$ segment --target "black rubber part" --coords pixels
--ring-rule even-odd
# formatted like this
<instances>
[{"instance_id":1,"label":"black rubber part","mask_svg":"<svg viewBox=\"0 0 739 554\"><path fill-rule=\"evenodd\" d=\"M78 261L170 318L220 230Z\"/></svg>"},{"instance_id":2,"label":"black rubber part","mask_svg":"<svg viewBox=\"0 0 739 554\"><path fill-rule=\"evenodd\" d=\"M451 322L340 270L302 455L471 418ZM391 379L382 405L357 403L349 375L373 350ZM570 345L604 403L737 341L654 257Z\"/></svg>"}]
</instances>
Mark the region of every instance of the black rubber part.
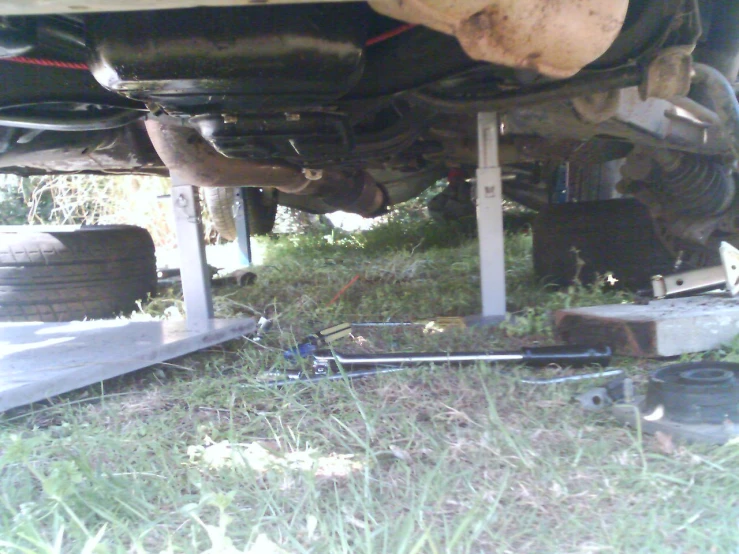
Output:
<instances>
[{"instance_id":1,"label":"black rubber part","mask_svg":"<svg viewBox=\"0 0 739 554\"><path fill-rule=\"evenodd\" d=\"M577 257L572 248L579 250L579 258L586 262L578 278L583 283L592 283L598 274L602 276L610 272L619 280L618 286L635 289L651 289L651 276L658 274L668 274L673 272L674 258L664 247L657 237L647 208L633 199L614 200L550 205L540 211L533 223L533 252L535 273L539 277L563 286L572 284L577 272Z\"/></svg>"},{"instance_id":2,"label":"black rubber part","mask_svg":"<svg viewBox=\"0 0 739 554\"><path fill-rule=\"evenodd\" d=\"M739 421L739 364L724 362L696 362L698 363L675 364L658 369L650 375L646 400L646 411L650 413L660 405L664 406L665 416L674 422L694 424L721 424L728 420L735 422Z\"/></svg>"},{"instance_id":3,"label":"black rubber part","mask_svg":"<svg viewBox=\"0 0 739 554\"><path fill-rule=\"evenodd\" d=\"M476 225L476 206L472 198L472 184L463 181L454 185L449 185L440 193L435 196L429 201L427 206L430 216L437 221L463 221Z\"/></svg>"},{"instance_id":4,"label":"black rubber part","mask_svg":"<svg viewBox=\"0 0 739 554\"><path fill-rule=\"evenodd\" d=\"M93 226L67 231L26 228L0 231L0 321L31 321L54 322L104 318L135 310L137 300L145 300L156 292L157 277L154 245L150 235L145 229L133 226L118 225L114 226Z\"/></svg>"}]
</instances>

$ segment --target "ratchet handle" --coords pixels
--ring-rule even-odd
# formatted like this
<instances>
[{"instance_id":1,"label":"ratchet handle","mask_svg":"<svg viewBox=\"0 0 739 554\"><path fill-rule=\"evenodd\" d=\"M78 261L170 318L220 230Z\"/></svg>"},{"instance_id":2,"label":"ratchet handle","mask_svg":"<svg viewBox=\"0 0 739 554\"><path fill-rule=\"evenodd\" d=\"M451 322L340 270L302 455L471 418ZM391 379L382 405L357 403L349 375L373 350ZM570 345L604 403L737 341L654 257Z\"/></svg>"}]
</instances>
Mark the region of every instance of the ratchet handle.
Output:
<instances>
[{"instance_id":1,"label":"ratchet handle","mask_svg":"<svg viewBox=\"0 0 739 554\"><path fill-rule=\"evenodd\" d=\"M595 364L599 364L605 366L609 364L612 355L612 351L609 346L601 345L596 346L580 345L564 345L560 346L533 347L521 349L523 362L529 365L538 366L546 366L550 364L555 364L563 366L581 366Z\"/></svg>"}]
</instances>

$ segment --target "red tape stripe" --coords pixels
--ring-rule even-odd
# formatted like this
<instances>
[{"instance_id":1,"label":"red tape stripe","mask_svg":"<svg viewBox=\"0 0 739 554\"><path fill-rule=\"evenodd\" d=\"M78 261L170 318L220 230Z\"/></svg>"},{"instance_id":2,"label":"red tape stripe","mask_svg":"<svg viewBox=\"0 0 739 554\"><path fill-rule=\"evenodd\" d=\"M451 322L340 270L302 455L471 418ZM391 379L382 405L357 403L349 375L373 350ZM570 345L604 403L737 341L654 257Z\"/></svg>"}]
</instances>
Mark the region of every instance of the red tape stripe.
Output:
<instances>
[{"instance_id":1,"label":"red tape stripe","mask_svg":"<svg viewBox=\"0 0 739 554\"><path fill-rule=\"evenodd\" d=\"M17 57L5 58L0 59L2 61L25 64L66 69L83 70L88 70L89 66L85 63L71 62L39 58Z\"/></svg>"}]
</instances>

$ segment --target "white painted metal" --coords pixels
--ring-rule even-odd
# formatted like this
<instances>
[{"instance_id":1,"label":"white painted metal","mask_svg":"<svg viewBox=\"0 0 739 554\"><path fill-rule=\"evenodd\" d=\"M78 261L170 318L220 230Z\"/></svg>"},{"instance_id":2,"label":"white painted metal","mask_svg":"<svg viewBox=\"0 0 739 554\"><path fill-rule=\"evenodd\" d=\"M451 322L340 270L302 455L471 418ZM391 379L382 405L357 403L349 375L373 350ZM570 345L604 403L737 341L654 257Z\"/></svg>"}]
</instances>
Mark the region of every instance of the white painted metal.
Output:
<instances>
[{"instance_id":1,"label":"white painted metal","mask_svg":"<svg viewBox=\"0 0 739 554\"><path fill-rule=\"evenodd\" d=\"M723 287L733 297L739 295L739 251L729 243L722 242L719 249L722 265L692 270L665 276L661 275L652 276L652 286L654 297L660 299L680 294L695 293L716 289Z\"/></svg>"},{"instance_id":2,"label":"white painted metal","mask_svg":"<svg viewBox=\"0 0 739 554\"><path fill-rule=\"evenodd\" d=\"M316 0L123 0L0 0L0 15L22 15L103 12L150 10L190 8L197 7L244 6L250 5L314 3ZM354 0L327 0L335 2L345 2Z\"/></svg>"},{"instance_id":3,"label":"white painted metal","mask_svg":"<svg viewBox=\"0 0 739 554\"><path fill-rule=\"evenodd\" d=\"M720 246L719 250L723 268L725 273L726 283L726 289L732 297L739 295L739 250L727 242L723 241Z\"/></svg>"},{"instance_id":4,"label":"white painted metal","mask_svg":"<svg viewBox=\"0 0 739 554\"><path fill-rule=\"evenodd\" d=\"M497 113L479 113L478 118L478 161L476 197L481 276L482 310L482 318L484 322L500 322L505 318L506 306L503 221L502 200L502 181L498 155L498 141L499 127Z\"/></svg>"},{"instance_id":5,"label":"white painted metal","mask_svg":"<svg viewBox=\"0 0 739 554\"><path fill-rule=\"evenodd\" d=\"M251 237L250 223L248 219L247 200L245 187L241 187L236 194L236 207L235 222L237 233L237 242L240 254L242 264L249 266L252 264Z\"/></svg>"},{"instance_id":6,"label":"white painted metal","mask_svg":"<svg viewBox=\"0 0 739 554\"><path fill-rule=\"evenodd\" d=\"M171 195L173 206L180 262L182 284L188 323L192 326L197 326L213 318L213 308L211 288L210 283L211 277L206 258L204 242L204 234L202 222L198 190L188 184L181 184L173 177Z\"/></svg>"},{"instance_id":7,"label":"white painted metal","mask_svg":"<svg viewBox=\"0 0 739 554\"><path fill-rule=\"evenodd\" d=\"M0 411L47 399L56 395L86 386L226 341L256 331L254 319L228 320L212 320L194 329L183 322L134 322L122 319L61 323L0 323Z\"/></svg>"}]
</instances>

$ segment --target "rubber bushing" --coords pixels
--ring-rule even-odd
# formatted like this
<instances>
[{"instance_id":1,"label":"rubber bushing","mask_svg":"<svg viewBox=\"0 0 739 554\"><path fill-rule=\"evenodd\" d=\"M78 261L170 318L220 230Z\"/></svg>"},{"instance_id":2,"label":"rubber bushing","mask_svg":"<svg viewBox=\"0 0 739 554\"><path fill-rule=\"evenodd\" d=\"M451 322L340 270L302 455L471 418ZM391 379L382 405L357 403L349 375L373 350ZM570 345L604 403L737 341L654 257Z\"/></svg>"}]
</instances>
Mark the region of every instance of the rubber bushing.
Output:
<instances>
[{"instance_id":1,"label":"rubber bushing","mask_svg":"<svg viewBox=\"0 0 739 554\"><path fill-rule=\"evenodd\" d=\"M646 400L646 412L651 412L661 405L667 418L679 423L700 424L720 424L728 420L739 424L739 364L724 362L699 362L671 365L658 369L650 375Z\"/></svg>"}]
</instances>

